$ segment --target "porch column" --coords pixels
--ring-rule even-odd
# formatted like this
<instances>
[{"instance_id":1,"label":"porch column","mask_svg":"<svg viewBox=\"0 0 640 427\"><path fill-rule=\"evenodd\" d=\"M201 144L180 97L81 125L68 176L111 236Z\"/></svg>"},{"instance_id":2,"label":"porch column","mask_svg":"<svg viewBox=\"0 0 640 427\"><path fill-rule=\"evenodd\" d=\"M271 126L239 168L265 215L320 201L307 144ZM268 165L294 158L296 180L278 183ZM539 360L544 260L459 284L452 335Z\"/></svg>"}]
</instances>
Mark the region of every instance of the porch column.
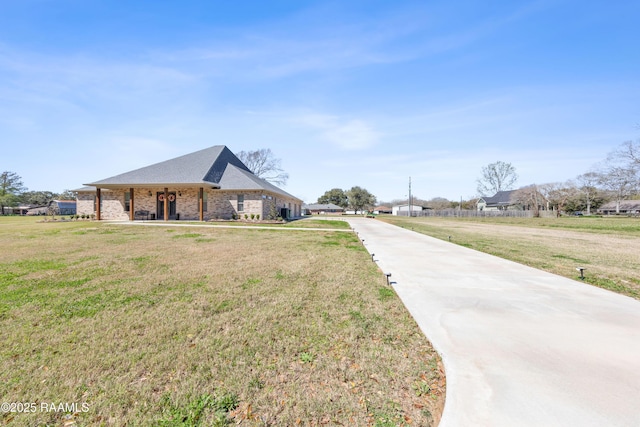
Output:
<instances>
[{"instance_id":1,"label":"porch column","mask_svg":"<svg viewBox=\"0 0 640 427\"><path fill-rule=\"evenodd\" d=\"M101 219L101 190L100 188L96 188L96 218L99 222Z\"/></svg>"},{"instance_id":2,"label":"porch column","mask_svg":"<svg viewBox=\"0 0 640 427\"><path fill-rule=\"evenodd\" d=\"M168 221L169 211L168 191L168 188L164 188L164 204L163 202L164 210L164 221Z\"/></svg>"},{"instance_id":3,"label":"porch column","mask_svg":"<svg viewBox=\"0 0 640 427\"><path fill-rule=\"evenodd\" d=\"M199 187L199 219L200 221L204 221L204 191L203 187Z\"/></svg>"},{"instance_id":4,"label":"porch column","mask_svg":"<svg viewBox=\"0 0 640 427\"><path fill-rule=\"evenodd\" d=\"M134 221L135 217L134 210L135 209L134 204L134 188L130 188L130 221Z\"/></svg>"}]
</instances>

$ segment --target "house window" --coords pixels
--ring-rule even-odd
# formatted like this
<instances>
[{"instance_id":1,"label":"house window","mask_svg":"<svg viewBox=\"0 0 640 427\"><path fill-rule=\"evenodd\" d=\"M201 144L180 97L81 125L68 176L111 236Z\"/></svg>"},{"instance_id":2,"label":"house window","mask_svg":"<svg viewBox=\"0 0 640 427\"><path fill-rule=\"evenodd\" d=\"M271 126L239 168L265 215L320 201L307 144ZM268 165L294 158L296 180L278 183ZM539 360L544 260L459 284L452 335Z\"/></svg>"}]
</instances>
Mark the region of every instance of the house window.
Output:
<instances>
[{"instance_id":1,"label":"house window","mask_svg":"<svg viewBox=\"0 0 640 427\"><path fill-rule=\"evenodd\" d=\"M203 211L205 212L207 211L208 197L208 193L205 191L204 190L202 194L203 200Z\"/></svg>"},{"instance_id":2,"label":"house window","mask_svg":"<svg viewBox=\"0 0 640 427\"><path fill-rule=\"evenodd\" d=\"M125 212L129 212L130 211L130 207L131 193L128 191L126 191L124 197L124 208Z\"/></svg>"},{"instance_id":3,"label":"house window","mask_svg":"<svg viewBox=\"0 0 640 427\"><path fill-rule=\"evenodd\" d=\"M240 213L240 211L244 211L244 195L240 194L237 197L237 209Z\"/></svg>"}]
</instances>

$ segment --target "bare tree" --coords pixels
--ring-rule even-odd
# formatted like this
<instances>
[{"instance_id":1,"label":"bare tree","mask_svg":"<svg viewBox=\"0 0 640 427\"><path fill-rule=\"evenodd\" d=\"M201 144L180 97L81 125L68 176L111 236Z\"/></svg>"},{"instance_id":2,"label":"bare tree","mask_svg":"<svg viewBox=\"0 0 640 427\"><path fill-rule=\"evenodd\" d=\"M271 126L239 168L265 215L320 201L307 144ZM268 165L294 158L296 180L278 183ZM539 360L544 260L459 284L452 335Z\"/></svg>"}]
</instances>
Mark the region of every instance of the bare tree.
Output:
<instances>
[{"instance_id":1,"label":"bare tree","mask_svg":"<svg viewBox=\"0 0 640 427\"><path fill-rule=\"evenodd\" d=\"M515 168L509 163L498 161L482 168L482 175L477 181L477 190L480 195L485 196L490 196L500 191L513 189L512 188L518 178Z\"/></svg>"},{"instance_id":2,"label":"bare tree","mask_svg":"<svg viewBox=\"0 0 640 427\"><path fill-rule=\"evenodd\" d=\"M634 143L633 141L627 141L621 144L619 148L610 153L607 160L620 161L625 162L631 167L640 167L640 139Z\"/></svg>"},{"instance_id":3,"label":"bare tree","mask_svg":"<svg viewBox=\"0 0 640 427\"><path fill-rule=\"evenodd\" d=\"M556 216L560 216L561 212L565 211L565 206L570 199L575 196L578 190L574 182L570 181L563 183L552 183L541 185L539 188L549 204L556 210Z\"/></svg>"},{"instance_id":4,"label":"bare tree","mask_svg":"<svg viewBox=\"0 0 640 427\"><path fill-rule=\"evenodd\" d=\"M599 174L599 184L603 186L611 192L615 199L616 203L616 213L619 213L620 201L625 199L630 196L636 191L638 180L638 175L636 169L615 165L609 165L603 172Z\"/></svg>"},{"instance_id":5,"label":"bare tree","mask_svg":"<svg viewBox=\"0 0 640 427\"><path fill-rule=\"evenodd\" d=\"M442 210L446 209L451 208L454 206L454 202L442 197L435 197L427 201L427 206L428 206L432 209L438 210Z\"/></svg>"},{"instance_id":6,"label":"bare tree","mask_svg":"<svg viewBox=\"0 0 640 427\"><path fill-rule=\"evenodd\" d=\"M513 201L521 204L523 210L532 210L534 217L540 217L540 210L545 202L544 197L535 183L521 188L515 191L512 197Z\"/></svg>"},{"instance_id":7,"label":"bare tree","mask_svg":"<svg viewBox=\"0 0 640 427\"><path fill-rule=\"evenodd\" d=\"M640 187L640 142L634 144L632 141L627 141L611 152L601 167L598 173L598 183L611 192L616 202L616 213L619 213L620 201L629 197L638 191Z\"/></svg>"},{"instance_id":8,"label":"bare tree","mask_svg":"<svg viewBox=\"0 0 640 427\"><path fill-rule=\"evenodd\" d=\"M236 155L255 175L272 183L285 186L289 176L281 167L281 160L274 158L274 156L270 149L257 149L259 150L247 151L239 151Z\"/></svg>"},{"instance_id":9,"label":"bare tree","mask_svg":"<svg viewBox=\"0 0 640 427\"><path fill-rule=\"evenodd\" d=\"M577 180L579 184L579 189L584 195L586 203L586 210L587 215L591 215L591 208L592 202L594 198L598 192L597 185L599 181L599 175L595 172L592 171L578 176Z\"/></svg>"}]
</instances>

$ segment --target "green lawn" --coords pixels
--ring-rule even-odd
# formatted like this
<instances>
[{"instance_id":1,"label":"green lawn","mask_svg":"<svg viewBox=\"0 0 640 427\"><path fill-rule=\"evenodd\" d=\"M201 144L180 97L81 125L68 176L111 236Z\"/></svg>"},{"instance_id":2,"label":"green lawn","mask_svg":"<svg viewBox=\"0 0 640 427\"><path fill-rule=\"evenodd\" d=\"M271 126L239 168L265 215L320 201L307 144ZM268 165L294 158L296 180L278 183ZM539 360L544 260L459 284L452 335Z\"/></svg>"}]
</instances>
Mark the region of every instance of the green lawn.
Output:
<instances>
[{"instance_id":1,"label":"green lawn","mask_svg":"<svg viewBox=\"0 0 640 427\"><path fill-rule=\"evenodd\" d=\"M441 361L353 233L322 231L281 231L200 227L135 227L87 221L39 223L39 218L0 217L0 366L0 395L3 401L34 403L39 410L32 413L0 413L0 423L14 425L167 425L353 425L357 426L428 425L438 421L444 400L445 383ZM78 412L41 411L41 405L79 403Z\"/></svg>"}]
</instances>

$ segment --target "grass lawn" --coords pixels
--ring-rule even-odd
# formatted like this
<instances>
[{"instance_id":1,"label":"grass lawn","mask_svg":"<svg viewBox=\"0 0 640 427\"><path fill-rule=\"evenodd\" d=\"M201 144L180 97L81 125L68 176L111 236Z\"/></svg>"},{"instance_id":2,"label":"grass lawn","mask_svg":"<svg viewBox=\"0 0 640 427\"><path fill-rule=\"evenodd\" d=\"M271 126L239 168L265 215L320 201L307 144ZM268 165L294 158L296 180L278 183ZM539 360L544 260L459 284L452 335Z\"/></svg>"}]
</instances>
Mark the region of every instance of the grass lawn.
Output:
<instances>
[{"instance_id":1,"label":"grass lawn","mask_svg":"<svg viewBox=\"0 0 640 427\"><path fill-rule=\"evenodd\" d=\"M413 218L382 215L379 219L390 223L474 249L574 279L579 279L578 267L585 267L585 282L640 300L640 223L640 219L608 217L599 218L585 217L541 218L445 218L427 217Z\"/></svg>"},{"instance_id":2,"label":"grass lawn","mask_svg":"<svg viewBox=\"0 0 640 427\"><path fill-rule=\"evenodd\" d=\"M429 425L438 421L444 400L445 379L439 358L362 246L352 233L323 231L291 231L209 228L130 227L94 222L39 223L33 218L0 217L0 396L3 402L35 403L34 413L1 412L0 423L14 425L107 425L208 426L240 424L250 426L341 425L358 426ZM78 403L76 413L49 406Z\"/></svg>"}]
</instances>

